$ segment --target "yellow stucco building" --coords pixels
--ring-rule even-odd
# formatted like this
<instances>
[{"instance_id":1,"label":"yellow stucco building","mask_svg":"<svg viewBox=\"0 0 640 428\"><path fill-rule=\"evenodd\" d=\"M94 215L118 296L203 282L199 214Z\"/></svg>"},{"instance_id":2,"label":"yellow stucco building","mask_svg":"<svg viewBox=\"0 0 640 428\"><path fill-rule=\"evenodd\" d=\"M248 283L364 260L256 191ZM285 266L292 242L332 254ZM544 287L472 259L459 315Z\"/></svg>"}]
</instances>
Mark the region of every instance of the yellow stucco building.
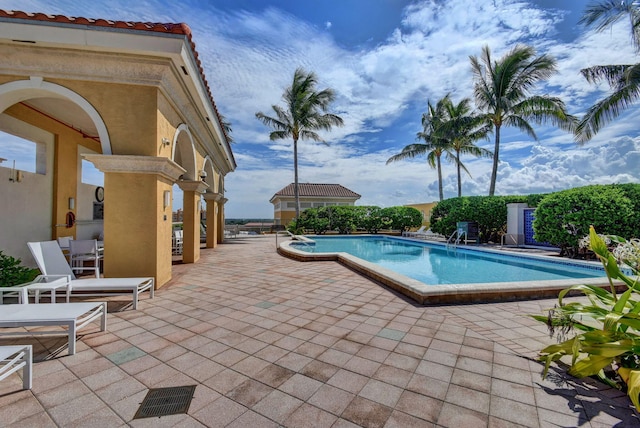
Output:
<instances>
[{"instance_id":1,"label":"yellow stucco building","mask_svg":"<svg viewBox=\"0 0 640 428\"><path fill-rule=\"evenodd\" d=\"M428 228L430 225L430 219L432 211L438 203L436 202L431 202L429 203L408 204L404 206L406 206L415 208L422 213L422 225Z\"/></svg>"},{"instance_id":2,"label":"yellow stucco building","mask_svg":"<svg viewBox=\"0 0 640 428\"><path fill-rule=\"evenodd\" d=\"M131 276L154 276L158 287L171 279L172 207L173 185L182 189L184 215L183 262L192 263L200 258L200 212L205 206L207 223L206 247L211 248L222 242L224 221L224 179L236 166L229 140L213 99L187 25L125 22L0 11L0 131L35 143L36 172L15 171L7 158L0 169L0 249L28 264L33 264L26 242L55 239L60 236L73 236L77 239L91 238L102 232L104 237L104 275L108 277ZM104 174L103 190L82 182L82 161L91 163Z\"/></svg>"},{"instance_id":3,"label":"yellow stucco building","mask_svg":"<svg viewBox=\"0 0 640 428\"><path fill-rule=\"evenodd\" d=\"M338 184L299 183L299 190L300 212L308 208L317 208L325 206L350 206L354 205L356 200L360 199L360 195ZM276 225L283 225L285 226L295 218L296 211L295 203L294 182L276 192L269 201L274 205L274 220Z\"/></svg>"}]
</instances>

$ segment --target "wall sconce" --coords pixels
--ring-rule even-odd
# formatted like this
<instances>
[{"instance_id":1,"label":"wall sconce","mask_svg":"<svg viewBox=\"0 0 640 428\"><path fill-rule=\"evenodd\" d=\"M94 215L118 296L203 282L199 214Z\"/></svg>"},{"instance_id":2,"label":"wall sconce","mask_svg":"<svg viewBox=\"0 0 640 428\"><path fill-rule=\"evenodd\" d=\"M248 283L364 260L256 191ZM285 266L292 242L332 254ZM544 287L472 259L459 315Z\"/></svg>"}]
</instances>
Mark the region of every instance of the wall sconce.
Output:
<instances>
[{"instance_id":1,"label":"wall sconce","mask_svg":"<svg viewBox=\"0 0 640 428\"><path fill-rule=\"evenodd\" d=\"M171 201L171 192L167 190L165 190L163 196L163 209L165 209L170 205Z\"/></svg>"},{"instance_id":2,"label":"wall sconce","mask_svg":"<svg viewBox=\"0 0 640 428\"><path fill-rule=\"evenodd\" d=\"M75 208L75 198L71 197L69 198L68 199L68 209L70 210L74 210Z\"/></svg>"},{"instance_id":3,"label":"wall sconce","mask_svg":"<svg viewBox=\"0 0 640 428\"><path fill-rule=\"evenodd\" d=\"M169 146L171 144L170 140L164 137L162 139L162 145L165 146Z\"/></svg>"},{"instance_id":4,"label":"wall sconce","mask_svg":"<svg viewBox=\"0 0 640 428\"><path fill-rule=\"evenodd\" d=\"M207 172L205 170L201 170L199 173L199 178L200 176L201 181L204 181L205 180L207 176Z\"/></svg>"}]
</instances>

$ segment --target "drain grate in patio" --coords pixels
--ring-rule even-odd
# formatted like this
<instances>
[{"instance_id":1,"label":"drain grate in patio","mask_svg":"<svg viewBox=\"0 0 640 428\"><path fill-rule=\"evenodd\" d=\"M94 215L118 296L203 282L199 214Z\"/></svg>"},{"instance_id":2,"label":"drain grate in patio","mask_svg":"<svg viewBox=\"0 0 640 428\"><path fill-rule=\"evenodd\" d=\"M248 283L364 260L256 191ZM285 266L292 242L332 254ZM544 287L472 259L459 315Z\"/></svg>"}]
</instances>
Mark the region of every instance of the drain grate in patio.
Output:
<instances>
[{"instance_id":1,"label":"drain grate in patio","mask_svg":"<svg viewBox=\"0 0 640 428\"><path fill-rule=\"evenodd\" d=\"M159 388L150 389L140 406L133 419L147 418L152 417L158 417L183 413L187 413L189 407L196 387L196 385L186 386Z\"/></svg>"}]
</instances>

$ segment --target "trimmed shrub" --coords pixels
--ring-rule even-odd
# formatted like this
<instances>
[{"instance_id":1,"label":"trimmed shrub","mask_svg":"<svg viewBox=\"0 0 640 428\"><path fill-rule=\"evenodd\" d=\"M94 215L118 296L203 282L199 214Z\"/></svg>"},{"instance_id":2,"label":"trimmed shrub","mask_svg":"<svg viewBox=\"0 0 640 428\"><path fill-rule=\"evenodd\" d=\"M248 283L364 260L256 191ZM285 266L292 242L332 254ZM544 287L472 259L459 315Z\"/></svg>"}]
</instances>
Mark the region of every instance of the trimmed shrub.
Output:
<instances>
[{"instance_id":1,"label":"trimmed shrub","mask_svg":"<svg viewBox=\"0 0 640 428\"><path fill-rule=\"evenodd\" d=\"M297 222L292 221L287 228L293 233L300 233L304 230L312 230L316 234L322 234L329 230L335 230L342 234L348 234L358 229L365 230L370 233L376 233L382 229L407 230L412 227L419 227L422 223L422 215L419 210L411 207L392 207L383 209L376 206L329 206L317 208L309 208L302 212Z\"/></svg>"},{"instance_id":2,"label":"trimmed shrub","mask_svg":"<svg viewBox=\"0 0 640 428\"><path fill-rule=\"evenodd\" d=\"M535 212L534 229L535 233L534 238L539 242L547 242L561 248L560 256L578 257L578 241L588 234L591 225L601 233L608 235L631 236L638 236L638 210L640 202L638 201L639 185L593 185L579 188L570 189L550 194L541 200ZM629 195L637 199L632 201Z\"/></svg>"},{"instance_id":3,"label":"trimmed shrub","mask_svg":"<svg viewBox=\"0 0 640 428\"><path fill-rule=\"evenodd\" d=\"M422 214L418 209L411 207L398 206L394 207L383 208L380 214L387 224L389 229L404 231L414 227L418 227L422 225Z\"/></svg>"},{"instance_id":4,"label":"trimmed shrub","mask_svg":"<svg viewBox=\"0 0 640 428\"><path fill-rule=\"evenodd\" d=\"M431 231L448 237L457 229L457 222L474 221L478 223L479 238L481 242L500 242L501 236L506 233L507 213L507 203L526 202L527 198L523 196L473 196L469 197L452 198L439 202L432 212L431 219Z\"/></svg>"}]
</instances>

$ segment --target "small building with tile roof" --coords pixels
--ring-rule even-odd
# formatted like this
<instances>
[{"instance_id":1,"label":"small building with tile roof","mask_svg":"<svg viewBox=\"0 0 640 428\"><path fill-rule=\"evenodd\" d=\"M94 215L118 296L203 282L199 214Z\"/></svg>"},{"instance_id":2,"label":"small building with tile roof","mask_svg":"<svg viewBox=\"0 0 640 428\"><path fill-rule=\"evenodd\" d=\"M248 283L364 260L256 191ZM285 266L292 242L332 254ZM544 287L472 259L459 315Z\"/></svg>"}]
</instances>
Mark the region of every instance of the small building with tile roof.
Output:
<instances>
[{"instance_id":1,"label":"small building with tile roof","mask_svg":"<svg viewBox=\"0 0 640 428\"><path fill-rule=\"evenodd\" d=\"M300 206L300 213L308 208L317 208L327 206L354 206L356 201L362 196L339 184L298 183ZM276 225L286 225L295 218L296 208L295 203L294 182L274 194L270 201L274 206L274 219Z\"/></svg>"},{"instance_id":2,"label":"small building with tile roof","mask_svg":"<svg viewBox=\"0 0 640 428\"><path fill-rule=\"evenodd\" d=\"M170 280L172 267L172 205L174 184L182 190L184 215L182 259L186 263L193 263L200 258L200 209L205 204L207 227L206 246L211 248L222 242L224 226L224 177L237 168L230 142L207 81L189 27L183 23L159 23L129 22L0 10L0 131L34 144L35 165L32 171L15 171L10 157L0 167L0 224L1 250L30 264L34 263L25 243L70 236L76 239L94 238L101 232L104 237L104 277L153 276L158 287ZM82 182L82 168L87 162L103 173L104 184L100 187Z\"/></svg>"}]
</instances>

